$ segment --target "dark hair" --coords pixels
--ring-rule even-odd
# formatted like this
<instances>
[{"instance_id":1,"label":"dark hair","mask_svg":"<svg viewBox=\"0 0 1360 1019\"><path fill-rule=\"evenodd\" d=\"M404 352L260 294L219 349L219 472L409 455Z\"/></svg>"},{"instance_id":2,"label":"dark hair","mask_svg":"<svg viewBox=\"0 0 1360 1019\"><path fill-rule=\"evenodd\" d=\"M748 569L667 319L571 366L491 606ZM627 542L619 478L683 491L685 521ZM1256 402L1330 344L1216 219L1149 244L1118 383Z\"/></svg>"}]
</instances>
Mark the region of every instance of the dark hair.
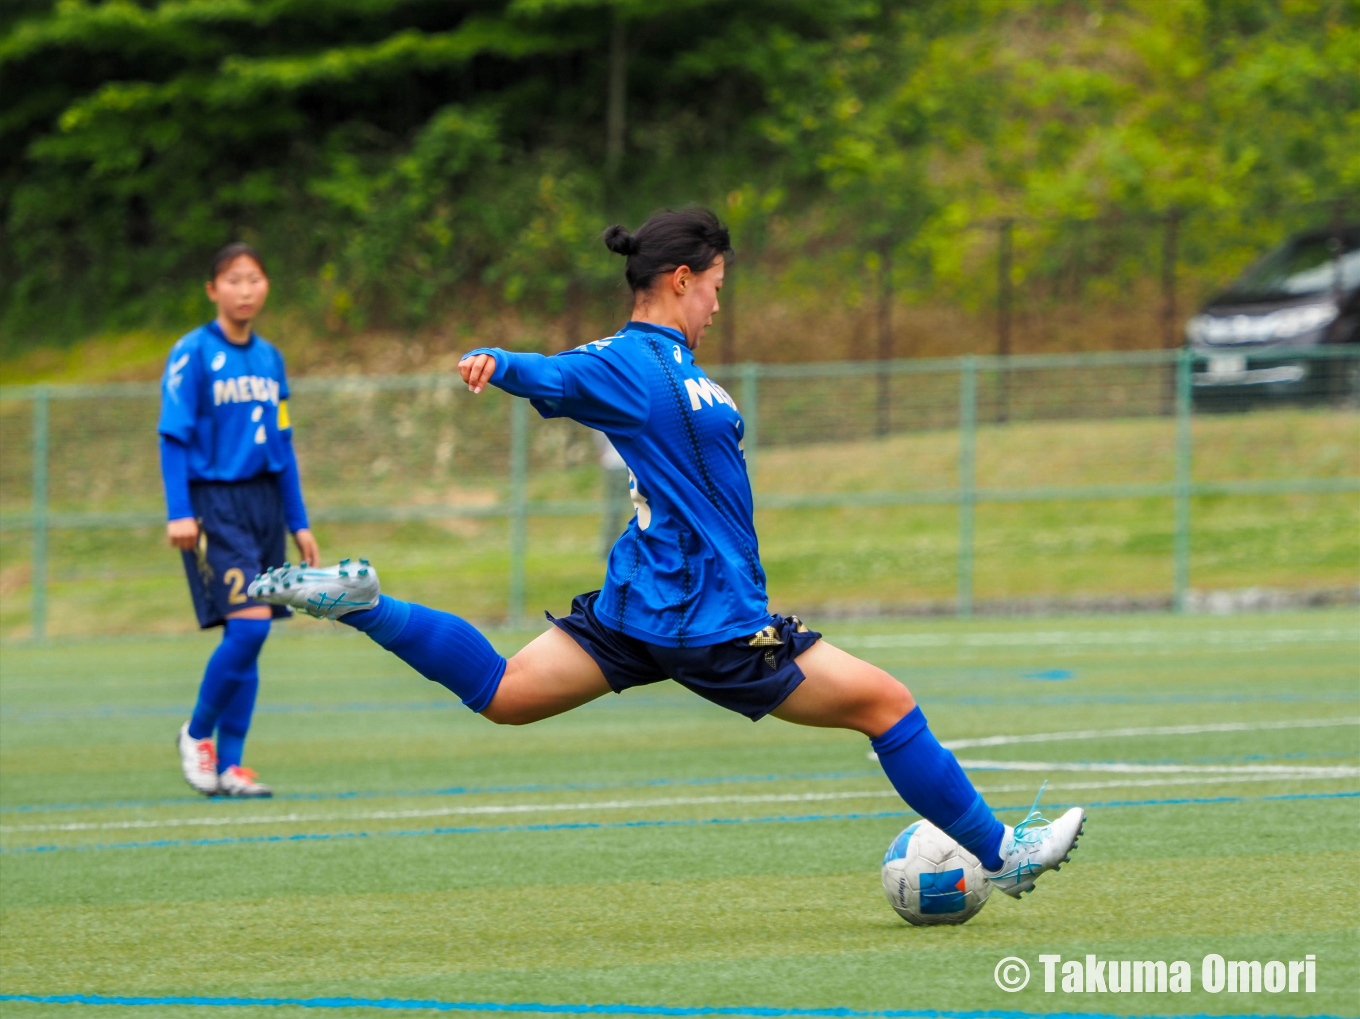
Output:
<instances>
[{"instance_id":1,"label":"dark hair","mask_svg":"<svg viewBox=\"0 0 1360 1019\"><path fill-rule=\"evenodd\" d=\"M609 227L604 234L605 245L613 252L627 256L625 275L632 292L648 290L656 276L671 272L683 264L696 273L706 271L720 255L729 260L733 253L729 231L710 210L698 206L677 211L667 210L653 214L634 234L618 224Z\"/></svg>"},{"instance_id":2,"label":"dark hair","mask_svg":"<svg viewBox=\"0 0 1360 1019\"><path fill-rule=\"evenodd\" d=\"M212 261L209 281L215 281L219 274L236 259L242 255L251 258L259 268L262 274L267 274L263 260L259 253L250 245L243 242L233 242L221 248L215 255Z\"/></svg>"}]
</instances>

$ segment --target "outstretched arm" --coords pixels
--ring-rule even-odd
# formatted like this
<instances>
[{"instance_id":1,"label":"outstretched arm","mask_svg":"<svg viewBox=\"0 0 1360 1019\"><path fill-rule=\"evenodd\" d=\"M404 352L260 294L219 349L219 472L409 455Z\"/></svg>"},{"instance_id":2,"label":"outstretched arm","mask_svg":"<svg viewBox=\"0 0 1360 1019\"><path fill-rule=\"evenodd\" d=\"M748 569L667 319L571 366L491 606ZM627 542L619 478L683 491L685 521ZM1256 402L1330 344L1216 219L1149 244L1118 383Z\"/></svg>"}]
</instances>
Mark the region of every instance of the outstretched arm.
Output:
<instances>
[{"instance_id":1,"label":"outstretched arm","mask_svg":"<svg viewBox=\"0 0 1360 1019\"><path fill-rule=\"evenodd\" d=\"M465 356L458 366L460 374L473 393L480 393L487 384L492 384L514 395L534 399L561 399L566 392L564 375L560 360L535 353L514 353L495 348L480 348Z\"/></svg>"},{"instance_id":2,"label":"outstretched arm","mask_svg":"<svg viewBox=\"0 0 1360 1019\"><path fill-rule=\"evenodd\" d=\"M507 352L498 348L480 348L466 355L459 364L460 375L473 393L480 393L488 383L516 396L527 397L543 417L568 417L611 435L634 435L646 422L650 412L650 394L639 369L623 358L604 352L605 345L599 350L580 348L549 357L540 354Z\"/></svg>"}]
</instances>

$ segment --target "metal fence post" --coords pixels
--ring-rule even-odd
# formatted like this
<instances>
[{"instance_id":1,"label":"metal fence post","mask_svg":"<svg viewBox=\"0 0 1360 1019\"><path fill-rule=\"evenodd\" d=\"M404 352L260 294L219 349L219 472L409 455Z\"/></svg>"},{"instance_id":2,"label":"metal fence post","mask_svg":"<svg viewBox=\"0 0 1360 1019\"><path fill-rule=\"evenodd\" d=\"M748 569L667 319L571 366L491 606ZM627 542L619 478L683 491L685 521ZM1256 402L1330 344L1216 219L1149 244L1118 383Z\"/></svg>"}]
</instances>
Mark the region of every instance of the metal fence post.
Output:
<instances>
[{"instance_id":1,"label":"metal fence post","mask_svg":"<svg viewBox=\"0 0 1360 1019\"><path fill-rule=\"evenodd\" d=\"M878 352L879 366L877 401L877 435L888 436L891 426L891 379L888 369L888 363L893 355L892 311L893 299L892 239L884 238L880 245L880 287L878 313Z\"/></svg>"},{"instance_id":2,"label":"metal fence post","mask_svg":"<svg viewBox=\"0 0 1360 1019\"><path fill-rule=\"evenodd\" d=\"M512 397L510 406L511 424L510 455L510 496L509 515L510 576L507 620L510 627L524 626L525 608L527 526L527 485L528 401Z\"/></svg>"},{"instance_id":3,"label":"metal fence post","mask_svg":"<svg viewBox=\"0 0 1360 1019\"><path fill-rule=\"evenodd\" d=\"M975 463L976 441L977 373L975 357L970 355L962 359L960 366L958 486L959 521L959 541L957 575L957 612L960 617L970 617L973 607L974 523L976 496L976 467Z\"/></svg>"},{"instance_id":4,"label":"metal fence post","mask_svg":"<svg viewBox=\"0 0 1360 1019\"><path fill-rule=\"evenodd\" d=\"M1174 501L1173 590L1174 610L1179 613L1185 612L1189 580L1191 488L1192 484L1192 382L1193 352L1188 348L1182 348L1178 354L1175 371L1176 415Z\"/></svg>"},{"instance_id":5,"label":"metal fence post","mask_svg":"<svg viewBox=\"0 0 1360 1019\"><path fill-rule=\"evenodd\" d=\"M1174 209L1165 214L1163 226L1164 231L1161 269L1162 301L1161 313L1163 346L1168 349L1177 347L1180 341L1176 331L1177 309L1177 279L1178 237L1181 213Z\"/></svg>"},{"instance_id":6,"label":"metal fence post","mask_svg":"<svg viewBox=\"0 0 1360 1019\"><path fill-rule=\"evenodd\" d=\"M743 450L747 472L754 492L758 433L758 389L759 365L748 362L742 365L741 376L741 413L744 427Z\"/></svg>"},{"instance_id":7,"label":"metal fence post","mask_svg":"<svg viewBox=\"0 0 1360 1019\"><path fill-rule=\"evenodd\" d=\"M49 392L46 386L36 386L33 395L32 446L32 535L31 560L31 614L30 631L33 641L43 641L46 637L47 605L47 536L48 524Z\"/></svg>"},{"instance_id":8,"label":"metal fence post","mask_svg":"<svg viewBox=\"0 0 1360 1019\"><path fill-rule=\"evenodd\" d=\"M997 310L997 355L1000 361L997 377L997 391L995 419L999 423L1007 421L1009 416L1009 378L1006 368L1011 352L1011 334L1013 287L1012 274L1014 219L1004 218L998 222L998 287Z\"/></svg>"}]
</instances>

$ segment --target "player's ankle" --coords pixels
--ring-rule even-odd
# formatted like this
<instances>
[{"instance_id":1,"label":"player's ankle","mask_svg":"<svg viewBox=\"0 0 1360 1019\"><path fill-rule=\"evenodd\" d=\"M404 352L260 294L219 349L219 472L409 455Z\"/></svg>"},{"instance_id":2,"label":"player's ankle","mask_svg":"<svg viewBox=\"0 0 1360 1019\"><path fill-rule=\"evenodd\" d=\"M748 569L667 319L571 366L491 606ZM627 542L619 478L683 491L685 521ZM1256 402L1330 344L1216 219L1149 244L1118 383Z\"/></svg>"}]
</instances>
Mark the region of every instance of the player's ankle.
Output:
<instances>
[{"instance_id":1,"label":"player's ankle","mask_svg":"<svg viewBox=\"0 0 1360 1019\"><path fill-rule=\"evenodd\" d=\"M379 596L379 603L371 609L354 611L339 617L338 621L351 626L365 633L380 646L386 647L401 635L410 620L412 606L408 603L384 594Z\"/></svg>"}]
</instances>

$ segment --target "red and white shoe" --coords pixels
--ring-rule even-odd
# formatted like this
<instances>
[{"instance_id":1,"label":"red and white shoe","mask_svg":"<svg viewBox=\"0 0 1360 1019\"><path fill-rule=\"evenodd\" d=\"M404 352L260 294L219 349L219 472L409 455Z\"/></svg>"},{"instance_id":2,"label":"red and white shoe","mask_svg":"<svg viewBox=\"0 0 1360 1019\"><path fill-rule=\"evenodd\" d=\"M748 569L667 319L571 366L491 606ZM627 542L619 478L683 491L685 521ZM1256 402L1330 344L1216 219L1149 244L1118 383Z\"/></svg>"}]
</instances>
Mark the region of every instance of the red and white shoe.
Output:
<instances>
[{"instance_id":1,"label":"red and white shoe","mask_svg":"<svg viewBox=\"0 0 1360 1019\"><path fill-rule=\"evenodd\" d=\"M258 797L263 798L272 797L272 789L257 781L258 775L254 770L238 765L224 769L218 777L218 791L220 795L232 797Z\"/></svg>"},{"instance_id":2,"label":"red and white shoe","mask_svg":"<svg viewBox=\"0 0 1360 1019\"><path fill-rule=\"evenodd\" d=\"M183 774L189 785L202 794L209 796L218 795L219 785L217 767L217 756L211 738L196 740L189 735L189 723L185 722L179 731L176 743L180 755Z\"/></svg>"}]
</instances>

